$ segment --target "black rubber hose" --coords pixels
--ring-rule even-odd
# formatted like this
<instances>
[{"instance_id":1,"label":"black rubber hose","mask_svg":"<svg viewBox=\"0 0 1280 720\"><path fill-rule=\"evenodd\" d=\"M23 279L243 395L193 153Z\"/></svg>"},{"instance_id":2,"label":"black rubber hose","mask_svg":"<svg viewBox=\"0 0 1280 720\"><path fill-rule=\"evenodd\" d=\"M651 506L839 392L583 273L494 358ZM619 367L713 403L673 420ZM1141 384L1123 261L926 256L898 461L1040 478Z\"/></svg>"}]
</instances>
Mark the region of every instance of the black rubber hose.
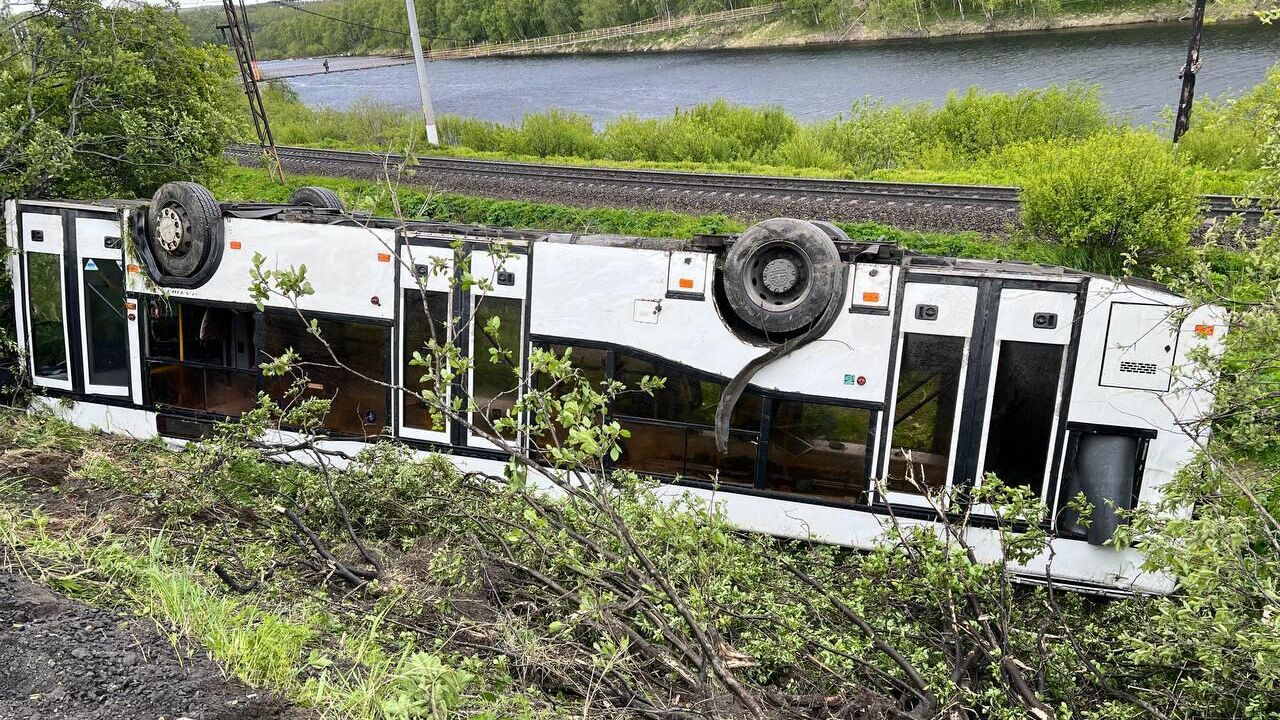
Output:
<instances>
[{"instance_id":1,"label":"black rubber hose","mask_svg":"<svg viewBox=\"0 0 1280 720\"><path fill-rule=\"evenodd\" d=\"M840 290L832 294L829 303L814 324L803 334L786 341L747 363L732 379L725 388L717 407L715 419L715 435L717 450L722 455L727 453L730 418L738 401L753 377L762 369L777 359L785 356L821 337L829 330L843 309L845 288L848 280L848 264L841 264L837 286Z\"/></svg>"}]
</instances>

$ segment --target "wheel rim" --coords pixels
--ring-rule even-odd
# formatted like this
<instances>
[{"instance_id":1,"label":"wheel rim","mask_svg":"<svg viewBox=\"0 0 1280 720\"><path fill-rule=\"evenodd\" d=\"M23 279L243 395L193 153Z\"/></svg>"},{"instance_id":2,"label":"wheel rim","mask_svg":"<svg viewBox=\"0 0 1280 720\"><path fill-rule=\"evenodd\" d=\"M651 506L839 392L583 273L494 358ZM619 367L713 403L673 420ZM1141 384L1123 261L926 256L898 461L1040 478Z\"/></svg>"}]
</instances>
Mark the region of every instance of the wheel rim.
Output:
<instances>
[{"instance_id":1,"label":"wheel rim","mask_svg":"<svg viewBox=\"0 0 1280 720\"><path fill-rule=\"evenodd\" d=\"M750 298L763 309L773 312L781 312L797 305L805 298L810 288L810 263L808 258L800 249L789 243L775 243L761 247L751 259L747 269L745 286Z\"/></svg>"},{"instance_id":2,"label":"wheel rim","mask_svg":"<svg viewBox=\"0 0 1280 720\"><path fill-rule=\"evenodd\" d=\"M190 223L184 210L178 205L167 205L159 210L157 217L156 237L161 248L167 253L173 256L181 256L186 254L191 246L190 234L191 230Z\"/></svg>"}]
</instances>

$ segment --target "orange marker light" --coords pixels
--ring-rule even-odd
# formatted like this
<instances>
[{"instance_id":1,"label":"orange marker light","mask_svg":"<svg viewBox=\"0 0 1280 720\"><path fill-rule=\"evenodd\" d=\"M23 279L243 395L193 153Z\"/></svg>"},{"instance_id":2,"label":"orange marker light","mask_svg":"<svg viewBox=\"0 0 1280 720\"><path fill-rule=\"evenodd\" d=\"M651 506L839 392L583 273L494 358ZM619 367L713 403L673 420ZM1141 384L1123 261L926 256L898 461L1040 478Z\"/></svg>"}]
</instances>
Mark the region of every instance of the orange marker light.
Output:
<instances>
[{"instance_id":1,"label":"orange marker light","mask_svg":"<svg viewBox=\"0 0 1280 720\"><path fill-rule=\"evenodd\" d=\"M391 262L391 255L387 253L379 253L377 257L380 262Z\"/></svg>"},{"instance_id":2,"label":"orange marker light","mask_svg":"<svg viewBox=\"0 0 1280 720\"><path fill-rule=\"evenodd\" d=\"M140 273L140 266L133 264L127 266L128 273Z\"/></svg>"},{"instance_id":3,"label":"orange marker light","mask_svg":"<svg viewBox=\"0 0 1280 720\"><path fill-rule=\"evenodd\" d=\"M241 249L242 245L241 241L236 241L234 240L229 242L230 249L237 250Z\"/></svg>"},{"instance_id":4,"label":"orange marker light","mask_svg":"<svg viewBox=\"0 0 1280 720\"><path fill-rule=\"evenodd\" d=\"M878 303L880 300L880 293L876 292L864 292L862 295L862 301L865 303Z\"/></svg>"},{"instance_id":5,"label":"orange marker light","mask_svg":"<svg viewBox=\"0 0 1280 720\"><path fill-rule=\"evenodd\" d=\"M1214 333L1214 325L1195 325L1195 334L1202 336L1212 336Z\"/></svg>"},{"instance_id":6,"label":"orange marker light","mask_svg":"<svg viewBox=\"0 0 1280 720\"><path fill-rule=\"evenodd\" d=\"M692 289L694 286L694 281L690 278L680 278L678 282L680 288L685 289Z\"/></svg>"}]
</instances>

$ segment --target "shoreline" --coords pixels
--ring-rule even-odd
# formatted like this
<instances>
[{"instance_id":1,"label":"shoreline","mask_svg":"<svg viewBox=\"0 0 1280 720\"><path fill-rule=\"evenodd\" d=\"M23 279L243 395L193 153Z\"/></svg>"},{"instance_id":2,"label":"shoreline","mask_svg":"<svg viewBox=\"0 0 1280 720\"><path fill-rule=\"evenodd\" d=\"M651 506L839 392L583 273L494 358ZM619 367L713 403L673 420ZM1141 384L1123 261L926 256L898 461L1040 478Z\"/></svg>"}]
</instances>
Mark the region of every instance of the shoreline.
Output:
<instances>
[{"instance_id":1,"label":"shoreline","mask_svg":"<svg viewBox=\"0 0 1280 720\"><path fill-rule=\"evenodd\" d=\"M851 32L833 32L801 27L788 18L768 18L748 24L710 26L654 35L633 36L589 43L567 48L555 48L491 56L479 59L627 54L658 54L707 51L853 47L927 40L978 40L989 37L1062 32L1080 32L1099 29L1112 30L1184 23L1189 19L1188 10L1179 4L1138 11L1053 15L1046 18L1025 18L988 22L954 19L938 21L920 28L890 28L862 26ZM1206 25L1244 25L1261 24L1255 13L1258 7L1251 6L1210 6L1206 16ZM266 62L317 60L325 57L351 59L392 57L402 53L391 50L379 53L262 59Z\"/></svg>"}]
</instances>

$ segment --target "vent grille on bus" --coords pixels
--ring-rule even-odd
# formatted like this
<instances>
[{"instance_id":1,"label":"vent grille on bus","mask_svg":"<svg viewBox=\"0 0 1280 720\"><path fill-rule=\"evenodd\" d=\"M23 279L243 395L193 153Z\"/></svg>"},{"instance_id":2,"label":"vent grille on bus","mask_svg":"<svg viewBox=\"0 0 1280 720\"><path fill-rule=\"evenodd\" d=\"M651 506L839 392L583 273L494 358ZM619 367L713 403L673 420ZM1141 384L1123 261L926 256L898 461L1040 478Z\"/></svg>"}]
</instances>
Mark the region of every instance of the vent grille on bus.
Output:
<instances>
[{"instance_id":1,"label":"vent grille on bus","mask_svg":"<svg viewBox=\"0 0 1280 720\"><path fill-rule=\"evenodd\" d=\"M1150 375L1154 375L1157 371L1157 365L1153 363L1126 361L1119 362L1119 368L1121 372Z\"/></svg>"}]
</instances>

